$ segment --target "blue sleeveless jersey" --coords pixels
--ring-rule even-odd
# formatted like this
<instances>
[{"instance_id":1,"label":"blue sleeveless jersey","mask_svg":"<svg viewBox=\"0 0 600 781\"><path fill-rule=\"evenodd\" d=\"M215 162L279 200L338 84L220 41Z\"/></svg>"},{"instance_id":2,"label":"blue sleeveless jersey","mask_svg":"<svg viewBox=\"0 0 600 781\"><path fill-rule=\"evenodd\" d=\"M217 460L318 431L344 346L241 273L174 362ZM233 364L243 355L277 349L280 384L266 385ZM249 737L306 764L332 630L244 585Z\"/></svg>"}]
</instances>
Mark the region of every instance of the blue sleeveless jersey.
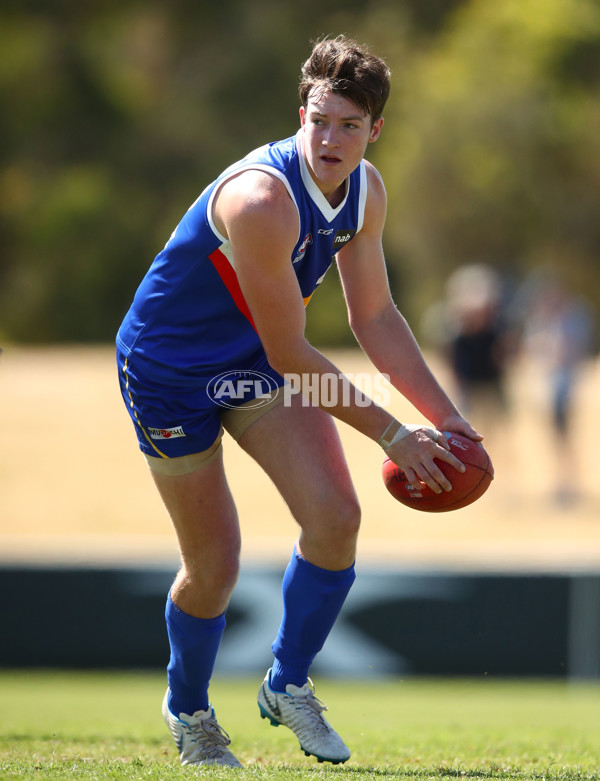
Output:
<instances>
[{"instance_id":1,"label":"blue sleeveless jersey","mask_svg":"<svg viewBox=\"0 0 600 781\"><path fill-rule=\"evenodd\" d=\"M301 130L293 137L261 147L224 171L200 196L183 217L162 252L158 254L139 287L117 335L117 345L140 375L161 385L197 385L223 371L251 369L264 353L249 310L238 283L231 245L217 230L212 218L212 206L215 193L227 179L246 169L265 170L283 182L298 211L300 227L295 248L290 258L306 304L323 278L335 255L362 227L367 191L366 174L364 162L349 176L344 201L333 209L312 180L302 153Z\"/></svg>"}]
</instances>

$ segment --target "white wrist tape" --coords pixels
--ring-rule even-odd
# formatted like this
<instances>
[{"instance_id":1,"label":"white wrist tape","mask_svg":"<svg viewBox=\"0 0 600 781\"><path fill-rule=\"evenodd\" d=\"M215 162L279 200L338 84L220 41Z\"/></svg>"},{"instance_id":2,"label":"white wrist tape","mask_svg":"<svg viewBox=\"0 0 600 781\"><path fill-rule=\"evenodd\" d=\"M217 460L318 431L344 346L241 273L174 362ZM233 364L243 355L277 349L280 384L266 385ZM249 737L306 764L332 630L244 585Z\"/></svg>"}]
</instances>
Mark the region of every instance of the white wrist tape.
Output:
<instances>
[{"instance_id":1,"label":"white wrist tape","mask_svg":"<svg viewBox=\"0 0 600 781\"><path fill-rule=\"evenodd\" d=\"M378 441L378 444L386 451L396 443L415 431L422 430L428 433L433 440L437 442L438 436L438 432L433 428L419 424L402 424L397 421L393 421L386 429Z\"/></svg>"}]
</instances>

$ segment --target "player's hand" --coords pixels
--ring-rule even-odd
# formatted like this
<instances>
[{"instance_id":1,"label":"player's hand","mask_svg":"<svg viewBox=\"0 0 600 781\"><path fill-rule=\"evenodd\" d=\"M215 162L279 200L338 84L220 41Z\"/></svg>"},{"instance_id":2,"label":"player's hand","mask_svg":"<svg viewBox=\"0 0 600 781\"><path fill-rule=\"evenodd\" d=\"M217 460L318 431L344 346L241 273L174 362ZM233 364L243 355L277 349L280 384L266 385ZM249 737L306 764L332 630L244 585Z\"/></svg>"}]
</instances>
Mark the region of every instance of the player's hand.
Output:
<instances>
[{"instance_id":1,"label":"player's hand","mask_svg":"<svg viewBox=\"0 0 600 781\"><path fill-rule=\"evenodd\" d=\"M448 416L440 422L439 427L440 431L447 431L461 434L474 441L479 442L483 440L483 436L478 433L465 418L458 414L454 414Z\"/></svg>"},{"instance_id":2,"label":"player's hand","mask_svg":"<svg viewBox=\"0 0 600 781\"><path fill-rule=\"evenodd\" d=\"M465 468L461 461L451 453L445 436L442 432L426 426L416 428L409 434L393 444L385 450L386 454L395 464L401 468L410 483L424 483L437 494L443 491L452 491L451 483L435 462L435 459L445 461L460 472L464 472Z\"/></svg>"},{"instance_id":3,"label":"player's hand","mask_svg":"<svg viewBox=\"0 0 600 781\"><path fill-rule=\"evenodd\" d=\"M461 415L452 415L445 419L441 427L445 431L459 433L478 443L482 442L483 438ZM490 462L491 473L494 473L493 467Z\"/></svg>"}]
</instances>

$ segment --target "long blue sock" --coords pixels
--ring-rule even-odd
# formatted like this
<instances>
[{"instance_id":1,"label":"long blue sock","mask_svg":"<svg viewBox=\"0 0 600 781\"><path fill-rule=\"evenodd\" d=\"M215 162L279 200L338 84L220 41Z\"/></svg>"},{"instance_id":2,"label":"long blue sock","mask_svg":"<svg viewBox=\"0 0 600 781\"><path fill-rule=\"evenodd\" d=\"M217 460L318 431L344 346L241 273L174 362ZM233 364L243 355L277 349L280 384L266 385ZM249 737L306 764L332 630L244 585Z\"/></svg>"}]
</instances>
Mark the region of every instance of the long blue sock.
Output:
<instances>
[{"instance_id":1,"label":"long blue sock","mask_svg":"<svg viewBox=\"0 0 600 781\"><path fill-rule=\"evenodd\" d=\"M177 716L181 713L192 714L198 710L207 710L209 706L208 689L226 620L224 614L212 619L204 619L196 618L182 611L173 603L169 593L166 606L165 615L171 652L167 673L170 692L168 704L171 712Z\"/></svg>"},{"instance_id":2,"label":"long blue sock","mask_svg":"<svg viewBox=\"0 0 600 781\"><path fill-rule=\"evenodd\" d=\"M294 550L283 579L283 618L276 638L272 646L275 659L271 672L271 688L275 691L285 691L288 682L300 687L306 683L309 669L316 655L322 648L337 618L355 578L354 565L342 571L325 570L310 563Z\"/></svg>"}]
</instances>

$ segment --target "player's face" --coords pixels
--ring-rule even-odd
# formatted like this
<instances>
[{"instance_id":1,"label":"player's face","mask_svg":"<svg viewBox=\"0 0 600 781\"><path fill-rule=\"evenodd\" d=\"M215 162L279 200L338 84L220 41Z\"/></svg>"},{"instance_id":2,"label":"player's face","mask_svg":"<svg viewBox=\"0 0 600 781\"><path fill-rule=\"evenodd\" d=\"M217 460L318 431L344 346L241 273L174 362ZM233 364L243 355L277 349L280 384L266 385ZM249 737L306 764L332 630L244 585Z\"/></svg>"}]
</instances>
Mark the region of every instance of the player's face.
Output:
<instances>
[{"instance_id":1,"label":"player's face","mask_svg":"<svg viewBox=\"0 0 600 781\"><path fill-rule=\"evenodd\" d=\"M379 136L383 122L383 118L377 119L371 128L371 116L363 113L360 108L341 95L327 91L318 93L309 98L306 108L300 107L300 118L303 131L303 142L304 154L311 174L322 193L329 199L334 199L337 192L347 177L360 163L364 156L368 144L374 142Z\"/></svg>"}]
</instances>

